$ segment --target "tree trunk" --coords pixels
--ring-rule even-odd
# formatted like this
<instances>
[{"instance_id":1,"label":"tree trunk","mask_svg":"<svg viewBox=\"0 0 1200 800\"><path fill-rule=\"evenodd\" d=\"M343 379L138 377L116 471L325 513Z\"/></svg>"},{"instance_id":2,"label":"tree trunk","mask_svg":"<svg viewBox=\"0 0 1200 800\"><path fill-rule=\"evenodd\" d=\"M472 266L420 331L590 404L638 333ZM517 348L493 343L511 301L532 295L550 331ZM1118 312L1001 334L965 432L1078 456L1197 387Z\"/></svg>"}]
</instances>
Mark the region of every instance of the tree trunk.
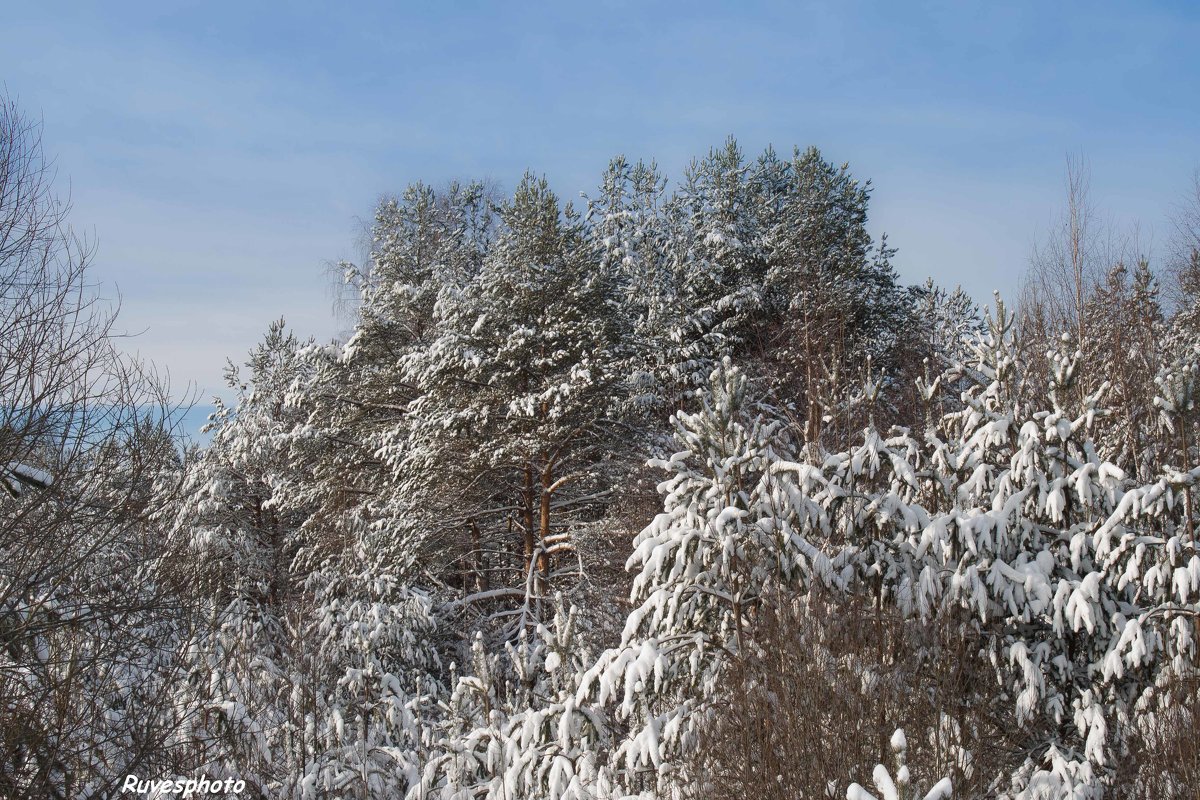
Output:
<instances>
[{"instance_id":1,"label":"tree trunk","mask_svg":"<svg viewBox=\"0 0 1200 800\"><path fill-rule=\"evenodd\" d=\"M475 570L475 585L476 591L487 591L489 583L487 572L487 564L482 542L481 532L476 521L473 517L469 522L470 534L470 546L474 556Z\"/></svg>"},{"instance_id":2,"label":"tree trunk","mask_svg":"<svg viewBox=\"0 0 1200 800\"><path fill-rule=\"evenodd\" d=\"M525 469L522 514L523 522L524 566L526 577L530 573L534 556L536 542L535 538L533 506L534 500L534 476L532 464L526 463Z\"/></svg>"},{"instance_id":3,"label":"tree trunk","mask_svg":"<svg viewBox=\"0 0 1200 800\"><path fill-rule=\"evenodd\" d=\"M538 559L538 570L543 582L548 578L549 568L549 555L546 551L548 540L551 534L550 528L551 512L551 487L553 483L553 463L547 458L542 475L542 487L540 507L540 539L541 547Z\"/></svg>"}]
</instances>

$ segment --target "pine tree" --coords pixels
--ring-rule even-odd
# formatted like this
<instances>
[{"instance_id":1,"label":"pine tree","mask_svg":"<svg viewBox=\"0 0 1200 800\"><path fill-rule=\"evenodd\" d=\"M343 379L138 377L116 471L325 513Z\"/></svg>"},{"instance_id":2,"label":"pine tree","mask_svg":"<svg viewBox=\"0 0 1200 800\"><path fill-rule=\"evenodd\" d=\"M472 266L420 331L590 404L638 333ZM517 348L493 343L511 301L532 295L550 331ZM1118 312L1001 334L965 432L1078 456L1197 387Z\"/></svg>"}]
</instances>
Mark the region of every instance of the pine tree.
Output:
<instances>
[{"instance_id":1,"label":"pine tree","mask_svg":"<svg viewBox=\"0 0 1200 800\"><path fill-rule=\"evenodd\" d=\"M854 180L847 165L834 167L814 147L802 152L797 149L791 161L783 165L771 158L764 160L761 173L774 190L764 192L770 214L762 222L767 264L763 279L768 319L777 321L762 355L771 361L778 394L800 405L806 443L818 445L826 425L842 419L843 433L855 428L845 417L845 391L860 380L852 366L872 357L876 369L892 369L899 332L908 320L908 297L899 290L889 259L892 253L884 241L875 249L865 226L871 185Z\"/></svg>"},{"instance_id":2,"label":"pine tree","mask_svg":"<svg viewBox=\"0 0 1200 800\"><path fill-rule=\"evenodd\" d=\"M273 697L285 685L289 635L286 621L305 576L293 569L306 544L298 535L304 513L294 508L283 510L290 486L299 481L286 439L300 419L285 403L287 391L304 366L298 355L301 344L280 320L271 324L263 341L249 354L247 377L231 362L226 372L227 386L238 394L232 407L218 399L209 426L213 441L184 476L184 499L171 523L172 551L165 566L199 594L193 613L196 632L185 661L190 680L178 687L179 705L192 711L179 731L181 740L194 743L215 777L237 777L265 789L274 779L268 735L283 723Z\"/></svg>"},{"instance_id":3,"label":"pine tree","mask_svg":"<svg viewBox=\"0 0 1200 800\"><path fill-rule=\"evenodd\" d=\"M410 430L409 406L422 394L411 365L446 331L442 306L453 306L478 274L492 236L493 220L488 194L483 184L453 185L440 194L421 184L414 184L398 199L384 200L377 211L370 257L362 268L343 264L348 282L358 290L357 320L351 337L341 346L307 347L301 355L312 366L302 382L288 400L306 415L306 424L295 431L293 442L313 454L313 483L306 487L315 509L310 524L341 530L349 543L359 542L389 563L389 569L401 574L414 569L420 558L422 537L412 535L420 527L408 524L413 515L397 465L405 456Z\"/></svg>"},{"instance_id":4,"label":"pine tree","mask_svg":"<svg viewBox=\"0 0 1200 800\"><path fill-rule=\"evenodd\" d=\"M667 359L676 390L685 398L704 388L711 371L725 358L747 346L755 318L762 310L763 263L759 249L759 237L748 175L750 170L738 145L731 137L721 149L713 149L705 159L690 164L680 189L673 195L667 211L670 234L668 259L679 288L678 297L684 311L670 332L673 344Z\"/></svg>"},{"instance_id":5,"label":"pine tree","mask_svg":"<svg viewBox=\"0 0 1200 800\"><path fill-rule=\"evenodd\" d=\"M464 547L452 550L488 560L497 579L481 592L515 587L526 600L517 628L527 623L561 570L572 572L572 538L609 492L621 440L620 409L625 395L619 314L613 312L620 287L615 273L594 261L574 212L562 210L545 181L527 176L500 212L501 228L476 280L463 292L438 306L442 322L438 338L406 363L421 394L409 407L413 423L396 468L404 477L403 491L418 504L414 514L428 530L455 528L470 533ZM521 555L518 561L509 558L515 538ZM419 504L446 511L431 516Z\"/></svg>"},{"instance_id":6,"label":"pine tree","mask_svg":"<svg viewBox=\"0 0 1200 800\"><path fill-rule=\"evenodd\" d=\"M639 570L632 599L636 607L627 620L620 646L605 652L580 680L579 703L614 704L616 717L629 731L612 754L627 790L654 788L645 776L657 773L660 791L685 777L680 756L689 748L698 709L716 692L725 654L749 646L754 612L765 592L792 585L801 572L811 581L833 583L839 580L835 565L801 533L811 528L823 529L819 508L793 505L796 481L806 481L807 469L789 460L791 448L780 421L750 400L747 377L727 361L712 373L710 392L703 395L701 411L674 415L679 453L654 463L671 475L660 485L665 509L637 538L627 568Z\"/></svg>"},{"instance_id":7,"label":"pine tree","mask_svg":"<svg viewBox=\"0 0 1200 800\"><path fill-rule=\"evenodd\" d=\"M335 792L358 796L404 793L417 780L426 742L421 712L439 693L432 601L389 571L389 562L366 541L311 523L324 496L314 475L305 414L292 399L298 388L311 386L313 367L304 346L277 321L249 356L247 377L231 364L226 378L239 397L232 408L219 402L212 419L213 441L185 477L187 501L178 509L173 526L174 549L165 566L198 592L185 663L189 680L176 687L177 706L189 710L176 735L198 752L200 770L215 778L236 777L263 794L313 798Z\"/></svg>"},{"instance_id":8,"label":"pine tree","mask_svg":"<svg viewBox=\"0 0 1200 800\"><path fill-rule=\"evenodd\" d=\"M446 702L437 754L428 760L418 790L411 796L417 800L470 796L498 800L517 796L537 800L597 800L614 796L614 773L608 761L612 735L607 716L576 701L577 680L591 659L578 642L576 609L565 610L558 604L552 621L529 632L523 629L514 642L506 643L504 655L488 654L480 634L472 644L470 672L457 679L454 691Z\"/></svg>"},{"instance_id":9,"label":"pine tree","mask_svg":"<svg viewBox=\"0 0 1200 800\"><path fill-rule=\"evenodd\" d=\"M630 413L631 418L650 415L669 405L668 395L672 386L666 355L672 349L670 332L679 322L679 276L669 268L666 253L666 234L662 206L666 183L654 164L637 163L632 165L622 156L610 162L596 199L588 199L585 234L601 270L615 275L620 299L609 306L623 332L623 358L627 359Z\"/></svg>"}]
</instances>

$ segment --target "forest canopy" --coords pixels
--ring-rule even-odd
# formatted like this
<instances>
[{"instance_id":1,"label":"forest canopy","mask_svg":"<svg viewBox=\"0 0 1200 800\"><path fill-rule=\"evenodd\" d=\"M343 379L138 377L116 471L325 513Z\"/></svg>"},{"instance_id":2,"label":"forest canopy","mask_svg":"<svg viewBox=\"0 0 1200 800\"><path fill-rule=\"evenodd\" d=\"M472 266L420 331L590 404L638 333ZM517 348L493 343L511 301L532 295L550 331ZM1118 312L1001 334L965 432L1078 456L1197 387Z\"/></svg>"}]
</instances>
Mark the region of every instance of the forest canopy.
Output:
<instances>
[{"instance_id":1,"label":"forest canopy","mask_svg":"<svg viewBox=\"0 0 1200 800\"><path fill-rule=\"evenodd\" d=\"M1097 247L1079 164L1071 164L1064 221L1038 251L1020 297L982 309L957 287L902 284L888 239L867 233L872 186L814 148L747 156L733 139L695 160L672 188L654 164L615 158L580 205L565 204L532 172L506 197L484 182L412 185L377 205L368 258L338 268L354 300L352 332L342 341L315 342L274 321L259 344L226 371L232 401L217 403L204 446L183 443L168 386L121 350L114 315L89 281L90 248L70 231L67 207L52 194L37 129L10 101L0 108L0 652L0 794L13 798L118 797L130 776L240 782L248 796L442 799L771 798L885 797L1184 798L1200 780L1195 670L1200 558L1195 550L1200 308L1200 207L1184 214L1172 260L1153 265L1133 247Z\"/></svg>"}]
</instances>

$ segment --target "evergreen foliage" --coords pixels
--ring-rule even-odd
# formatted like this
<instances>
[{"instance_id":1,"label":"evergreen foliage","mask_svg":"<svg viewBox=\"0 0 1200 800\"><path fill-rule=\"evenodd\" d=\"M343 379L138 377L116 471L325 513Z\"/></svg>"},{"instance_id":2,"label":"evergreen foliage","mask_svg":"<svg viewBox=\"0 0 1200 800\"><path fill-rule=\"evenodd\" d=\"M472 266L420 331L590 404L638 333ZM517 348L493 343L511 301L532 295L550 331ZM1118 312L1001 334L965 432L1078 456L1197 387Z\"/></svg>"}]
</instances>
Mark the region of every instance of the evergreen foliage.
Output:
<instances>
[{"instance_id":1,"label":"evergreen foliage","mask_svg":"<svg viewBox=\"0 0 1200 800\"><path fill-rule=\"evenodd\" d=\"M1200 553L1196 552L1200 261L1184 272L1180 307L1170 311L1147 261L1114 264L1101 281L1075 283L1073 296L984 313L961 290L902 286L891 262L893 249L867 232L870 186L813 149L748 158L732 139L691 164L677 188L653 164L617 157L579 212L527 173L507 200L483 184L415 185L378 205L366 263L339 265L355 304L352 330L344 342L303 341L273 322L244 365L228 369L229 403L217 401L210 443L180 451L170 431L169 414L139 407L150 380L114 354L107 315L68 299L83 296L69 245L29 236L26 250L4 251L0 238L0 792L8 796L111 796L124 771L153 770L244 781L260 797L405 797L411 800L674 800L703 794L733 774L738 791L870 800L869 773L881 798L949 798L952 784L1012 800L1139 795L1129 786L1154 777L1157 792L1183 797L1187 770L1152 772L1136 762L1153 744L1171 740L1194 704ZM879 717L861 726L850 773L797 779L765 767L801 758L772 715L778 705L829 694L821 708L778 708L780 720L828 721L850 692ZM765 668L813 682L806 695L763 679ZM898 702L894 684L911 679L910 703ZM958 657L972 672L939 669Z\"/></svg>"}]
</instances>

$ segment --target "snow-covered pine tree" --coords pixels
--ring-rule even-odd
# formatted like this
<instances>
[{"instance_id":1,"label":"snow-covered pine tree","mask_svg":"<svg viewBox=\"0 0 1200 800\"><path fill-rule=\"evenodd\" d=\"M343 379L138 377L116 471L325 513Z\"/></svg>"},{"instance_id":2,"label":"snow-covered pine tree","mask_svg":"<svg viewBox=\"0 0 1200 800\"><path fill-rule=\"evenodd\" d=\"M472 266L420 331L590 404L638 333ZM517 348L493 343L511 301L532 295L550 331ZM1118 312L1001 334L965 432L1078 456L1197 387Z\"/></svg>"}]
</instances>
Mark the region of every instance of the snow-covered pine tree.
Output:
<instances>
[{"instance_id":1,"label":"snow-covered pine tree","mask_svg":"<svg viewBox=\"0 0 1200 800\"><path fill-rule=\"evenodd\" d=\"M212 442L185 477L186 501L176 512L172 534L175 545L165 568L197 595L186 661L188 680L176 687L178 705L188 713L175 735L195 753L193 768L216 778L235 777L264 795L296 797L402 795L418 777L428 724L420 720L439 692L431 599L390 573L388 560L353 533L309 524L321 496L312 472L304 412L289 400L299 386L309 386L314 368L302 344L278 322L272 324L263 342L250 353L247 377L231 365L227 381L238 397L232 408L220 402L212 420Z\"/></svg>"},{"instance_id":2,"label":"snow-covered pine tree","mask_svg":"<svg viewBox=\"0 0 1200 800\"><path fill-rule=\"evenodd\" d=\"M1088 782L1105 759L1104 723L1091 690L1091 666L1104 656L1112 631L1109 615L1123 607L1115 588L1099 582L1090 534L1115 511L1124 476L1119 469L1100 460L1086 434L1099 411L1099 394L1086 397L1083 408L1066 408L1074 377L1075 355L1067 348L1054 355L1053 383L1046 410L1027 400L1021 384L1023 368L1014 336L1014 319L1000 304L986 334L974 344L975 358L965 369L975 383L964 395L965 409L945 416L930 439L926 525L881 562L891 562L902 604L926 614L932 609L963 609L991 639L994 663L1020 723L1029 727L1037 757ZM1039 781L1037 766L1018 785Z\"/></svg>"},{"instance_id":3,"label":"snow-covered pine tree","mask_svg":"<svg viewBox=\"0 0 1200 800\"><path fill-rule=\"evenodd\" d=\"M411 427L393 465L413 506L412 519L429 533L440 530L468 532L463 545L446 548L447 537L437 545L448 565L474 558L487 582L464 587L486 601L516 596L518 613L503 620L511 633L535 623L537 607L552 587L566 591L579 579L573 541L583 522L595 517L612 487L623 441L628 439L619 422L626 377L621 371L622 317L612 307L620 300L618 275L593 258L577 215L562 208L544 180L527 175L511 200L500 209L501 227L477 278L464 290L438 302L439 337L404 362L420 395L409 407Z\"/></svg>"},{"instance_id":4,"label":"snow-covered pine tree","mask_svg":"<svg viewBox=\"0 0 1200 800\"><path fill-rule=\"evenodd\" d=\"M227 387L238 394L232 407L216 396L216 408L206 428L213 440L185 476L185 501L175 519L174 543L187 557L192 581L219 605L241 596L269 606L285 601L294 588L290 566L302 546L294 533L304 520L303 510L281 510L290 503L290 490L304 478L290 451L290 433L303 419L286 401L288 392L307 366L297 353L303 345L279 320L272 322L262 342L250 352L246 365L250 374L243 379L242 370L231 362L226 371Z\"/></svg>"},{"instance_id":5,"label":"snow-covered pine tree","mask_svg":"<svg viewBox=\"0 0 1200 800\"><path fill-rule=\"evenodd\" d=\"M298 479L286 440L301 418L285 404L286 393L304 365L297 353L301 344L280 319L271 324L262 342L249 354L247 377L231 362L225 374L228 387L238 395L234 406L226 405L219 397L208 427L213 440L184 476L183 500L171 523L172 550L164 566L195 593L195 638L187 654L189 680L179 685L179 705L191 713L179 729L180 742L190 742L210 775L237 777L265 790L277 777L268 736L282 728L276 697L286 683L288 648L287 616L304 576L296 576L292 565L304 546L295 533L304 519L301 511L281 512L281 503Z\"/></svg>"},{"instance_id":6,"label":"snow-covered pine tree","mask_svg":"<svg viewBox=\"0 0 1200 800\"><path fill-rule=\"evenodd\" d=\"M446 291L460 290L477 275L492 235L493 218L488 190L482 183L452 184L440 194L427 185L420 183L410 185L400 197L385 199L378 207L372 232L372 250L365 265L342 264L344 280L358 292L354 332L342 355L346 361L395 362L413 349L428 344L436 333L436 304Z\"/></svg>"},{"instance_id":7,"label":"snow-covered pine tree","mask_svg":"<svg viewBox=\"0 0 1200 800\"><path fill-rule=\"evenodd\" d=\"M647 416L671 405L667 395L673 384L665 357L671 346L670 331L678 324L680 315L678 274L668 268L663 210L665 181L654 164L639 162L631 165L623 156L611 162L605 173L597 196L587 200L586 236L603 271L612 273L617 277L622 300L611 305L613 313L623 316L618 325L624 330L622 357L627 360L629 410L632 417Z\"/></svg>"},{"instance_id":8,"label":"snow-covered pine tree","mask_svg":"<svg viewBox=\"0 0 1200 800\"><path fill-rule=\"evenodd\" d=\"M913 314L915 335L902 338L911 349L911 360L906 370L912 389L916 389L916 396L909 406L910 413L905 423L914 426L918 423L930 428L945 414L959 407L961 393L967 387L963 380L948 374L946 370L969 361L970 345L984 330L982 311L960 286L949 292L929 278L922 286L912 288L915 295Z\"/></svg>"},{"instance_id":9,"label":"snow-covered pine tree","mask_svg":"<svg viewBox=\"0 0 1200 800\"><path fill-rule=\"evenodd\" d=\"M1102 411L1103 386L1072 408L1077 355L1068 341L1052 355L1050 394L1041 396L1022 383L1024 375L1013 317L1001 306L958 374L970 382L962 410L945 414L920 442L900 431L886 437L868 427L861 444L806 467L778 455L784 447L746 447L758 438L729 423L697 426L731 434L733 442L709 447L719 436L683 433L695 446L671 460L685 477L669 483L668 512L641 536L632 564L644 566L637 584L642 606L631 615L621 647L606 653L584 677L581 697L619 702L618 715L630 725L630 737L617 746L627 778L671 761L720 669L722 648L737 648L746 617L735 612L760 580L789 573L796 592L817 580L852 591L865 591L908 615L963 620L985 637L1002 694L1033 755L1011 778L999 777L995 790L1030 798L1060 791L1086 798L1102 790L1121 751L1134 709L1153 700L1155 685L1188 669L1194 656L1190 620L1197 597L1187 498L1198 473L1175 471L1139 488L1117 466L1100 458L1089 434ZM710 477L684 469L694 451L706 452ZM750 571L748 580L723 571L740 564ZM738 396L736 391L714 391L714 398ZM763 533L787 533L776 541Z\"/></svg>"},{"instance_id":10,"label":"snow-covered pine tree","mask_svg":"<svg viewBox=\"0 0 1200 800\"><path fill-rule=\"evenodd\" d=\"M1189 617L1197 596L1190 570L1193 556L1180 532L1186 530L1186 498L1193 474L1168 470L1162 478L1139 489L1119 466L1101 459L1090 436L1103 409L1104 383L1080 400L1074 386L1078 356L1068 339L1051 355L1049 395L1039 397L1022 386L1023 369L1011 315L1000 304L986 334L974 344L975 358L963 371L975 384L964 393L965 409L945 416L917 465L929 488L921 497L929 519L921 532L877 554L901 600L923 615L934 609L963 611L990 640L996 672L1035 754L1013 777L1012 796L1042 797L1047 790L1085 798L1099 793L1121 752L1131 713L1164 674L1181 670L1194 658Z\"/></svg>"},{"instance_id":11,"label":"snow-covered pine tree","mask_svg":"<svg viewBox=\"0 0 1200 800\"><path fill-rule=\"evenodd\" d=\"M735 140L730 138L722 148L714 148L704 159L693 162L686 170L684 180L667 205L668 262L676 277L681 315L671 329L672 346L666 356L675 389L685 397L705 388L710 373L722 360L746 345L755 319L762 311L762 284L764 265L759 250L759 238L748 176L750 168Z\"/></svg>"},{"instance_id":12,"label":"snow-covered pine tree","mask_svg":"<svg viewBox=\"0 0 1200 800\"><path fill-rule=\"evenodd\" d=\"M838 167L826 161L815 147L802 151L796 148L790 161L780 161L769 151L760 162L755 184L759 187L760 226L765 267L761 280L766 317L772 324L760 334L758 356L767 360L777 395L799 406L806 443L817 445L827 424L836 424L844 435L855 429L860 421L849 416L845 393L861 379L853 366L871 358L877 370L894 371L897 341L911 316L910 297L899 288L885 239L876 248L865 226L871 185L855 180L846 164Z\"/></svg>"},{"instance_id":13,"label":"snow-covered pine tree","mask_svg":"<svg viewBox=\"0 0 1200 800\"><path fill-rule=\"evenodd\" d=\"M436 751L437 702L444 694L440 680L442 671L437 654L437 622L430 596L405 584L378 562L367 561L360 550L334 562L305 580L313 603L290 620L291 645L286 691L277 697L283 723L271 742L278 781L271 789L274 794L311 800L331 796L370 797L401 797L419 785L422 768Z\"/></svg>"},{"instance_id":14,"label":"snow-covered pine tree","mask_svg":"<svg viewBox=\"0 0 1200 800\"><path fill-rule=\"evenodd\" d=\"M358 291L355 327L347 342L341 346L307 347L301 355L312 365L303 382L290 393L287 401L303 412L307 422L293 431L293 447L302 448L313 456L312 483L304 488L314 509L309 525L342 531L348 543L359 542L388 563L388 570L400 574L417 568L425 539L417 523L397 465L406 452L409 430L408 406L421 395L408 364L442 335L445 323L438 304L454 304L479 271L493 232L490 195L482 184L452 185L441 194L422 184L414 184L399 198L382 201L376 215L371 252L365 266L343 265L347 281Z\"/></svg>"},{"instance_id":15,"label":"snow-covered pine tree","mask_svg":"<svg viewBox=\"0 0 1200 800\"><path fill-rule=\"evenodd\" d=\"M678 412L673 416L679 453L655 463L670 475L660 486L665 510L637 538L627 567L638 570L632 598L636 606L627 621L620 646L605 652L582 678L577 702L615 706L616 720L629 732L614 745L613 766L627 791L666 791L686 778L682 755L687 752L698 709L715 694L726 654L746 648L753 634L752 619L764 593L804 581L838 584L844 564L833 562L802 533L828 530L821 507L802 499L796 487L811 478L810 469L792 461L792 447L780 421L750 398L747 376L726 361L712 373L710 387L696 413Z\"/></svg>"},{"instance_id":16,"label":"snow-covered pine tree","mask_svg":"<svg viewBox=\"0 0 1200 800\"><path fill-rule=\"evenodd\" d=\"M1157 440L1161 462L1182 470L1188 464L1200 462L1200 450L1196 447L1200 439L1200 404L1197 390L1200 385L1200 252L1195 252L1188 265L1178 276L1179 305L1163 328L1164 334L1160 343L1160 364L1154 379L1155 389L1152 401L1157 412L1159 425Z\"/></svg>"},{"instance_id":17,"label":"snow-covered pine tree","mask_svg":"<svg viewBox=\"0 0 1200 800\"><path fill-rule=\"evenodd\" d=\"M613 769L608 763L612 744L609 716L601 709L592 708L575 699L579 676L592 661L579 642L576 609L565 610L558 601L552 621L520 632L514 642L506 642L504 654L488 653L480 633L472 643L470 671L456 679L454 690L443 706L444 712L436 753L427 760L419 788L410 795L410 800L447 800L463 797L497 800L519 797L531 800L597 800L615 797Z\"/></svg>"}]
</instances>

